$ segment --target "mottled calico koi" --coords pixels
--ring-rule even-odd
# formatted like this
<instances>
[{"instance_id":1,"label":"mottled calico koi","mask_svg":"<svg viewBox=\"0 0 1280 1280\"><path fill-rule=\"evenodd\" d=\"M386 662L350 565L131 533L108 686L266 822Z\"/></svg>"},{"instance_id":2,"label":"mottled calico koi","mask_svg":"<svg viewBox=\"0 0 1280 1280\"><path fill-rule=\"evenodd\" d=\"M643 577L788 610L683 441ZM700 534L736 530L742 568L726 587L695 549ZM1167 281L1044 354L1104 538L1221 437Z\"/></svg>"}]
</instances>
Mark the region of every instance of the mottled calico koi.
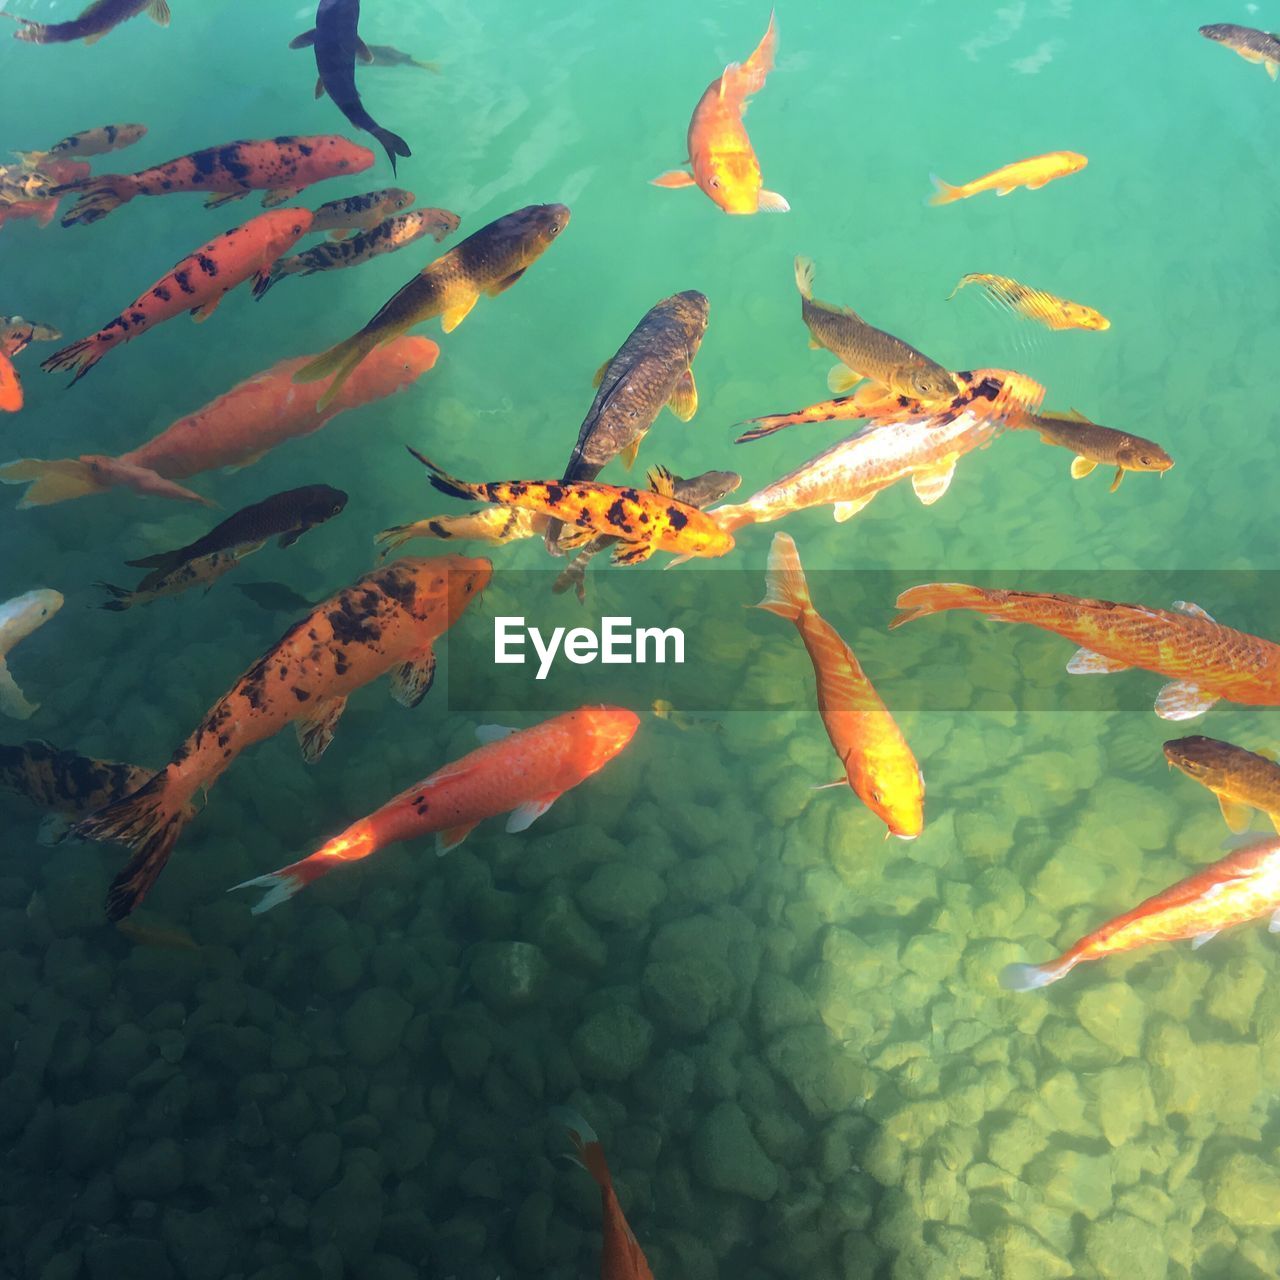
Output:
<instances>
[{"instance_id":1,"label":"mottled calico koi","mask_svg":"<svg viewBox=\"0 0 1280 1280\"><path fill-rule=\"evenodd\" d=\"M49 342L62 340L62 333L54 327L36 322L29 321L20 316L0 316L0 354L12 357L17 355L33 342Z\"/></svg>"},{"instance_id":2,"label":"mottled calico koi","mask_svg":"<svg viewBox=\"0 0 1280 1280\"><path fill-rule=\"evenodd\" d=\"M338 394L351 373L375 348L433 316L441 315L443 332L450 333L463 321L483 292L494 297L509 289L547 249L569 222L571 212L561 204L528 206L487 224L435 260L400 289L359 332L312 361L295 376L300 383L332 377L332 383L319 401L322 409Z\"/></svg>"},{"instance_id":3,"label":"mottled calico koi","mask_svg":"<svg viewBox=\"0 0 1280 1280\"><path fill-rule=\"evenodd\" d=\"M596 536L611 536L619 540L612 556L616 564L634 564L646 559L659 549L689 556L718 557L733 549L733 538L706 515L674 497L674 478L661 467L650 473L650 490L591 482L537 481L518 480L469 484L450 475L411 447L410 452L429 470L432 486L450 496L530 510L564 522L561 545L581 546Z\"/></svg>"},{"instance_id":4,"label":"mottled calico koi","mask_svg":"<svg viewBox=\"0 0 1280 1280\"><path fill-rule=\"evenodd\" d=\"M268 275L254 284L253 295L258 300L280 279L292 275L309 275L357 266L381 255L399 250L428 235L438 243L456 230L460 221L458 215L444 209L416 209L391 217L371 230L343 239L328 241L276 262Z\"/></svg>"},{"instance_id":5,"label":"mottled calico koi","mask_svg":"<svg viewBox=\"0 0 1280 1280\"><path fill-rule=\"evenodd\" d=\"M897 598L898 613L890 628L947 610L973 610L1001 622L1026 623L1057 634L1081 646L1066 666L1070 674L1099 675L1139 668L1173 678L1156 698L1155 711L1162 719L1183 720L1199 716L1221 699L1247 705L1280 706L1280 645L1217 623L1198 605L1178 600L1172 612L1142 605L1048 593L986 588L954 583L930 583L911 588Z\"/></svg>"},{"instance_id":6,"label":"mottled calico koi","mask_svg":"<svg viewBox=\"0 0 1280 1280\"><path fill-rule=\"evenodd\" d=\"M252 276L265 277L271 265L306 233L310 225L311 213L298 208L268 212L224 233L185 258L102 329L46 359L41 366L45 371L74 370L70 385L74 385L111 350L133 340L156 325L189 311L198 323L210 317L226 294Z\"/></svg>"},{"instance_id":7,"label":"mottled calico koi","mask_svg":"<svg viewBox=\"0 0 1280 1280\"><path fill-rule=\"evenodd\" d=\"M430 517L419 521L386 529L375 536L375 544L383 548L380 555L384 558L409 541L418 538L445 540L473 540L497 545L537 536L544 533L549 517L532 511L511 507L488 507L458 515Z\"/></svg>"},{"instance_id":8,"label":"mottled calico koi","mask_svg":"<svg viewBox=\"0 0 1280 1280\"><path fill-rule=\"evenodd\" d=\"M148 133L147 126L139 124L122 124L101 126L67 136L43 151L35 150L14 152L25 166L35 169L43 168L51 159L86 159L109 153L135 144Z\"/></svg>"},{"instance_id":9,"label":"mottled calico koi","mask_svg":"<svg viewBox=\"0 0 1280 1280\"><path fill-rule=\"evenodd\" d=\"M75 191L78 201L62 219L63 227L95 222L136 197L196 192L214 192L205 207L214 207L245 196L254 191L265 191L263 206L270 208L287 203L310 185L331 178L359 173L374 164L374 152L337 135L311 136L284 136L266 140L243 140L207 148L131 174L109 174L67 183L53 189L54 196Z\"/></svg>"},{"instance_id":10,"label":"mottled calico koi","mask_svg":"<svg viewBox=\"0 0 1280 1280\"><path fill-rule=\"evenodd\" d=\"M111 597L100 605L102 609L119 612L138 606L145 606L159 599L177 595L202 586L207 592L217 580L237 566L243 558L258 547L254 547L241 551L225 551L187 560L172 568L157 569L147 575L132 589L123 588L104 581L94 584Z\"/></svg>"},{"instance_id":11,"label":"mottled calico koi","mask_svg":"<svg viewBox=\"0 0 1280 1280\"><path fill-rule=\"evenodd\" d=\"M131 18L146 13L160 26L167 27L170 23L170 11L167 0L92 0L78 18L60 23L44 23L1 11L0 15L22 24L14 37L19 40L39 44L65 43L83 40L88 44L93 44L117 26Z\"/></svg>"},{"instance_id":12,"label":"mottled calico koi","mask_svg":"<svg viewBox=\"0 0 1280 1280\"><path fill-rule=\"evenodd\" d=\"M1280 834L1280 766L1274 758L1247 750L1234 744L1199 735L1164 742L1163 751L1168 763L1210 790L1218 799L1224 820L1233 832L1242 833L1248 829L1255 809L1265 814Z\"/></svg>"},{"instance_id":13,"label":"mottled calico koi","mask_svg":"<svg viewBox=\"0 0 1280 1280\"><path fill-rule=\"evenodd\" d=\"M1262 64L1273 82L1280 73L1280 35L1230 23L1204 25L1198 29L1201 35L1232 50L1247 61Z\"/></svg>"},{"instance_id":14,"label":"mottled calico koi","mask_svg":"<svg viewBox=\"0 0 1280 1280\"><path fill-rule=\"evenodd\" d=\"M319 605L246 670L227 693L213 705L166 766L139 791L78 823L73 830L84 838L124 844L134 855L110 888L107 905L109 918L122 919L141 901L164 866L192 813L196 796L207 791L243 750L294 723L305 760L314 761L325 751L351 692L392 670L393 696L405 706L416 706L430 689L435 669L434 644L487 585L492 571L488 560L448 556L431 559L402 559L368 574Z\"/></svg>"},{"instance_id":15,"label":"mottled calico koi","mask_svg":"<svg viewBox=\"0 0 1280 1280\"><path fill-rule=\"evenodd\" d=\"M330 233L337 238L349 231L370 230L395 214L411 207L415 199L414 192L394 187L329 201L313 211L312 233Z\"/></svg>"}]
</instances>

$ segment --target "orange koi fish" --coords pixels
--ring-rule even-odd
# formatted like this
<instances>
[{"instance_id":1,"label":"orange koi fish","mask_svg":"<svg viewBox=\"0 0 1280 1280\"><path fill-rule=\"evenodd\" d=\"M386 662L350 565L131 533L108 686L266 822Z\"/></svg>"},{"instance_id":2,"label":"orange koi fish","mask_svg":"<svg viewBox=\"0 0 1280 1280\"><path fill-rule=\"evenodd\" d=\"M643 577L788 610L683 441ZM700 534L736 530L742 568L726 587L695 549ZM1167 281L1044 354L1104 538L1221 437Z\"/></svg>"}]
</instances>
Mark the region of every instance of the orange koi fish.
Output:
<instances>
[{"instance_id":1,"label":"orange koi fish","mask_svg":"<svg viewBox=\"0 0 1280 1280\"><path fill-rule=\"evenodd\" d=\"M233 889L262 888L269 891L251 907L254 915L274 908L338 865L363 859L392 843L436 833L438 854L444 854L462 842L480 821L509 812L506 830L511 834L525 830L564 794L596 773L628 745L640 723L637 715L620 707L582 707L522 731L483 725L476 733L483 745L408 788L373 813L359 820L306 858L277 871L236 885Z\"/></svg>"},{"instance_id":2,"label":"orange koi fish","mask_svg":"<svg viewBox=\"0 0 1280 1280\"><path fill-rule=\"evenodd\" d=\"M1003 427L1006 416L1038 387L1029 378L999 370L983 370L959 375L967 388L943 413L916 410L914 416L891 420L838 443L741 502L714 508L707 514L730 534L746 524L770 522L808 507L832 505L836 522L846 521L871 502L878 493L908 476L918 497L927 506L937 501L948 490L960 457L991 442Z\"/></svg>"},{"instance_id":3,"label":"orange koi fish","mask_svg":"<svg viewBox=\"0 0 1280 1280\"><path fill-rule=\"evenodd\" d=\"M131 174L108 174L55 187L54 196L74 190L79 200L61 221L64 227L95 222L137 197L194 192L214 193L205 205L210 208L244 197L253 191L264 191L263 207L272 208L286 203L312 184L335 177L352 175L373 166L374 152L335 134L238 141L204 149Z\"/></svg>"},{"instance_id":4,"label":"orange koi fish","mask_svg":"<svg viewBox=\"0 0 1280 1280\"><path fill-rule=\"evenodd\" d=\"M1056 331L1079 329L1091 331L1104 331L1110 328L1110 321L1092 307L1063 299L1045 291L1022 284L1008 277L983 273L970 273L961 278L947 299L954 298L957 292L971 284L978 284L986 296L999 306Z\"/></svg>"},{"instance_id":5,"label":"orange koi fish","mask_svg":"<svg viewBox=\"0 0 1280 1280\"><path fill-rule=\"evenodd\" d=\"M434 366L440 348L426 337L402 336L378 349L350 379L339 396L321 412L317 406L328 384L296 385L293 375L315 357L305 356L283 361L240 383L195 412L180 419L151 440L115 459L96 454L55 461L28 458L0 467L0 483L29 485L18 507L46 505L125 487L146 495L213 504L173 482L219 468L238 469L252 465L279 444L318 431L337 415L401 392Z\"/></svg>"},{"instance_id":6,"label":"orange koi fish","mask_svg":"<svg viewBox=\"0 0 1280 1280\"><path fill-rule=\"evenodd\" d=\"M1280 839L1270 838L1241 848L1150 898L1082 938L1056 959L1040 965L1013 963L1000 972L1000 985L1013 991L1041 988L1061 979L1079 963L1129 951L1153 943L1191 939L1196 949L1223 929L1271 914L1270 932L1280 932Z\"/></svg>"},{"instance_id":7,"label":"orange koi fish","mask_svg":"<svg viewBox=\"0 0 1280 1280\"><path fill-rule=\"evenodd\" d=\"M1280 834L1280 765L1274 758L1219 740L1199 735L1164 742L1163 751L1168 763L1205 787L1217 797L1224 820L1233 832L1242 833L1250 827L1254 810L1265 813L1276 830Z\"/></svg>"},{"instance_id":8,"label":"orange koi fish","mask_svg":"<svg viewBox=\"0 0 1280 1280\"><path fill-rule=\"evenodd\" d=\"M998 196L1006 196L1020 186L1032 191L1040 189L1050 181L1078 172L1088 165L1086 156L1069 151L1057 151L1009 164L970 182L959 186L948 184L934 174L930 177L936 191L929 201L930 205L945 205L990 190L996 190Z\"/></svg>"},{"instance_id":9,"label":"orange koi fish","mask_svg":"<svg viewBox=\"0 0 1280 1280\"><path fill-rule=\"evenodd\" d=\"M745 64L731 63L707 89L693 112L686 142L692 174L684 170L671 170L654 179L652 185L668 188L698 187L727 214L781 213L791 208L783 196L762 188L762 171L743 123L749 97L762 89L773 65L777 42L776 22L772 12L766 33Z\"/></svg>"},{"instance_id":10,"label":"orange koi fish","mask_svg":"<svg viewBox=\"0 0 1280 1280\"><path fill-rule=\"evenodd\" d=\"M783 532L774 535L768 561L765 598L756 606L795 623L815 670L819 711L832 744L844 768L846 775L829 786L849 786L886 825L889 834L912 840L923 830L924 780L918 764L898 726L848 645L814 608L794 540Z\"/></svg>"},{"instance_id":11,"label":"orange koi fish","mask_svg":"<svg viewBox=\"0 0 1280 1280\"><path fill-rule=\"evenodd\" d=\"M273 263L310 229L311 213L300 208L267 212L219 236L184 259L95 334L57 352L42 363L44 371L73 369L72 386L113 348L131 341L151 328L188 310L198 323L210 317L227 293L248 278L267 279Z\"/></svg>"},{"instance_id":12,"label":"orange koi fish","mask_svg":"<svg viewBox=\"0 0 1280 1280\"><path fill-rule=\"evenodd\" d=\"M0 411L9 412L19 412L24 404L24 392L19 376L8 354L0 349Z\"/></svg>"},{"instance_id":13,"label":"orange koi fish","mask_svg":"<svg viewBox=\"0 0 1280 1280\"><path fill-rule=\"evenodd\" d=\"M651 1269L619 1203L605 1155L596 1133L581 1115L567 1107L552 1108L552 1117L566 1128L578 1154L578 1161L600 1187L603 1219L603 1235L600 1280L653 1280Z\"/></svg>"},{"instance_id":14,"label":"orange koi fish","mask_svg":"<svg viewBox=\"0 0 1280 1280\"><path fill-rule=\"evenodd\" d=\"M477 500L533 511L565 524L559 540L561 546L580 547L599 534L619 539L612 555L616 564L634 564L649 558L656 551L670 551L687 556L719 557L733 548L733 538L706 514L674 497L675 478L662 467L649 472L650 490L583 481L527 480L469 483L450 475L410 447L410 452L431 471L430 482L437 490L457 498Z\"/></svg>"},{"instance_id":15,"label":"orange koi fish","mask_svg":"<svg viewBox=\"0 0 1280 1280\"><path fill-rule=\"evenodd\" d=\"M418 705L431 687L435 670L434 645L486 586L492 573L489 560L448 556L431 559L402 559L368 574L319 605L242 674L229 691L212 706L193 733L176 750L169 764L136 792L76 824L74 833L83 838L124 844L134 855L109 889L106 912L113 921L127 916L141 901L165 865L185 825L193 815L196 796L207 792L241 752L294 723L304 759L314 763L329 745L350 693L391 670L394 698L408 708Z\"/></svg>"},{"instance_id":16,"label":"orange koi fish","mask_svg":"<svg viewBox=\"0 0 1280 1280\"><path fill-rule=\"evenodd\" d=\"M896 599L900 612L890 624L891 629L918 618L953 609L975 610L997 621L1026 623L1063 636L1081 646L1066 666L1070 674L1109 674L1135 667L1174 678L1161 689L1155 703L1156 714L1166 720L1186 720L1201 715L1221 699L1248 705L1280 705L1280 646L1215 622L1203 608L1185 601L1174 601L1174 613L1141 605L1055 594L984 588L952 583L934 583L910 588Z\"/></svg>"}]
</instances>

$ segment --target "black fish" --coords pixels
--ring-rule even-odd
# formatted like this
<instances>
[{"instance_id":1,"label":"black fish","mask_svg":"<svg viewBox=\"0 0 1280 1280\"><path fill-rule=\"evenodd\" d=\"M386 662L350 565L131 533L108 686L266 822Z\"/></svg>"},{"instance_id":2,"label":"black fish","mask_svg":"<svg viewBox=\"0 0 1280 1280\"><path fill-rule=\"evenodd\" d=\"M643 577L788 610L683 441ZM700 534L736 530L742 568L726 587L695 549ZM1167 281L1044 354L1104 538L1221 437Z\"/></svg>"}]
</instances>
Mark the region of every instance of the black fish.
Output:
<instances>
[{"instance_id":1,"label":"black fish","mask_svg":"<svg viewBox=\"0 0 1280 1280\"><path fill-rule=\"evenodd\" d=\"M0 15L23 24L14 37L20 40L39 44L62 43L84 40L88 43L93 43L121 23L144 12L148 13L157 24L167 27L171 21L167 0L93 0L78 18L64 22L47 24L0 11Z\"/></svg>"},{"instance_id":2,"label":"black fish","mask_svg":"<svg viewBox=\"0 0 1280 1280\"><path fill-rule=\"evenodd\" d=\"M360 0L320 0L317 10L315 28L291 41L290 48L313 46L321 85L346 118L358 128L368 132L382 144L395 171L398 156L411 156L411 150L403 138L379 125L364 107L355 83L355 62L357 57L366 64L373 61L373 54L359 37Z\"/></svg>"},{"instance_id":3,"label":"black fish","mask_svg":"<svg viewBox=\"0 0 1280 1280\"><path fill-rule=\"evenodd\" d=\"M346 493L325 485L313 485L282 492L243 509L226 519L205 535L187 546L126 562L129 566L170 572L187 563L223 552L234 551L261 544L278 534L280 547L289 547L305 532L342 512L348 500Z\"/></svg>"},{"instance_id":4,"label":"black fish","mask_svg":"<svg viewBox=\"0 0 1280 1280\"><path fill-rule=\"evenodd\" d=\"M235 583L236 587L257 605L268 611L298 613L315 608L320 601L310 601L282 582L257 581L248 583Z\"/></svg>"}]
</instances>

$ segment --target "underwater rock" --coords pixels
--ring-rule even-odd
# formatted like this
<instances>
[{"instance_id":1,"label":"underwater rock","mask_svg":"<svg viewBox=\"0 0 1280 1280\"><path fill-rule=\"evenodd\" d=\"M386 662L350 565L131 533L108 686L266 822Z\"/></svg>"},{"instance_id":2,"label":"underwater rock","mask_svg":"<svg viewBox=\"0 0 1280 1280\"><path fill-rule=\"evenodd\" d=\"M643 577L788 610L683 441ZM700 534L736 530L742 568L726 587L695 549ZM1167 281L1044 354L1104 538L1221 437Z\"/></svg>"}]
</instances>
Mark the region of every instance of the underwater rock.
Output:
<instances>
[{"instance_id":1,"label":"underwater rock","mask_svg":"<svg viewBox=\"0 0 1280 1280\"><path fill-rule=\"evenodd\" d=\"M1280 1172L1273 1163L1251 1153L1239 1152L1218 1159L1205 1181L1206 1202L1237 1227L1275 1229L1280 1228Z\"/></svg>"},{"instance_id":2,"label":"underwater rock","mask_svg":"<svg viewBox=\"0 0 1280 1280\"><path fill-rule=\"evenodd\" d=\"M936 984L941 984L957 967L963 947L962 939L950 934L932 931L913 935L903 946L900 955L900 962L904 968Z\"/></svg>"},{"instance_id":3,"label":"underwater rock","mask_svg":"<svg viewBox=\"0 0 1280 1280\"><path fill-rule=\"evenodd\" d=\"M568 895L556 889L550 889L538 900L527 921L530 936L554 960L571 969L603 970L608 958L607 947L600 935L584 918Z\"/></svg>"},{"instance_id":4,"label":"underwater rock","mask_svg":"<svg viewBox=\"0 0 1280 1280\"><path fill-rule=\"evenodd\" d=\"M182 1186L184 1175L184 1161L181 1149L175 1141L165 1138L142 1151L125 1156L117 1163L114 1176L116 1188L120 1194L132 1199L161 1200Z\"/></svg>"},{"instance_id":5,"label":"underwater rock","mask_svg":"<svg viewBox=\"0 0 1280 1280\"><path fill-rule=\"evenodd\" d=\"M1164 1020L1149 1033L1147 1048L1154 1100L1162 1115L1177 1114L1193 1119L1210 1116L1217 1125L1248 1121L1255 1110L1262 1089L1261 1054L1256 1044L1214 1042L1196 1043L1182 1024Z\"/></svg>"},{"instance_id":6,"label":"underwater rock","mask_svg":"<svg viewBox=\"0 0 1280 1280\"><path fill-rule=\"evenodd\" d=\"M766 1039L787 1028L809 1024L816 1020L816 1009L810 996L786 976L763 970L757 980L753 994L755 1013L761 1034Z\"/></svg>"},{"instance_id":7,"label":"underwater rock","mask_svg":"<svg viewBox=\"0 0 1280 1280\"><path fill-rule=\"evenodd\" d=\"M1027 1163L1046 1146L1046 1134L1028 1117L1015 1115L996 1125L987 1136L986 1153L990 1162L1014 1175L1020 1174Z\"/></svg>"},{"instance_id":8,"label":"underwater rock","mask_svg":"<svg viewBox=\"0 0 1280 1280\"><path fill-rule=\"evenodd\" d=\"M1024 1175L1026 1182L1041 1193L1046 1204L1071 1213L1077 1213L1094 1220L1110 1209L1112 1200L1112 1176L1110 1156L1091 1156L1069 1148L1055 1148L1045 1152L1033 1162Z\"/></svg>"},{"instance_id":9,"label":"underwater rock","mask_svg":"<svg viewBox=\"0 0 1280 1280\"><path fill-rule=\"evenodd\" d=\"M1082 1026L1097 1040L1125 1057L1134 1057L1140 1052L1147 1013L1146 1004L1128 983L1116 981L1104 983L1083 992L1076 1004L1076 1014Z\"/></svg>"},{"instance_id":10,"label":"underwater rock","mask_svg":"<svg viewBox=\"0 0 1280 1280\"><path fill-rule=\"evenodd\" d=\"M372 1251L380 1230L383 1210L383 1196L377 1180L369 1170L359 1163L352 1163L338 1183L317 1197L314 1201L310 1223L310 1239L314 1249L329 1244L336 1246L348 1266L353 1266L363 1261Z\"/></svg>"},{"instance_id":11,"label":"underwater rock","mask_svg":"<svg viewBox=\"0 0 1280 1280\"><path fill-rule=\"evenodd\" d=\"M552 968L540 948L527 942L509 941L479 944L474 950L469 967L469 977L483 1000L497 1013L507 1012L536 1003Z\"/></svg>"},{"instance_id":12,"label":"underwater rock","mask_svg":"<svg viewBox=\"0 0 1280 1280\"><path fill-rule=\"evenodd\" d=\"M664 1028L679 1035L695 1035L705 1030L715 1018L727 1011L733 995L735 985L733 976L724 962L714 957L707 957L703 963L676 961L660 961L648 964L642 974L641 988L646 1008Z\"/></svg>"},{"instance_id":13,"label":"underwater rock","mask_svg":"<svg viewBox=\"0 0 1280 1280\"><path fill-rule=\"evenodd\" d=\"M792 1027L767 1045L764 1056L770 1067L793 1090L813 1119L824 1120L853 1108L869 1091L868 1073L854 1055L843 1050L822 1026Z\"/></svg>"},{"instance_id":14,"label":"underwater rock","mask_svg":"<svg viewBox=\"0 0 1280 1280\"><path fill-rule=\"evenodd\" d=\"M1229 1026L1242 1036L1248 1034L1257 1000L1267 983L1268 975L1263 965L1251 957L1237 955L1214 970L1204 988L1203 996L1205 1013Z\"/></svg>"},{"instance_id":15,"label":"underwater rock","mask_svg":"<svg viewBox=\"0 0 1280 1280\"><path fill-rule=\"evenodd\" d=\"M1089 1080L1089 1088L1094 1097L1098 1123L1108 1143L1114 1148L1121 1147L1140 1134L1147 1124L1157 1124L1158 1116L1145 1064L1133 1062L1103 1070Z\"/></svg>"},{"instance_id":16,"label":"underwater rock","mask_svg":"<svg viewBox=\"0 0 1280 1280\"><path fill-rule=\"evenodd\" d=\"M626 1004L612 1004L591 1015L574 1033L571 1044L574 1061L583 1075L610 1082L619 1082L628 1078L643 1065L653 1040L653 1025L642 1015Z\"/></svg>"},{"instance_id":17,"label":"underwater rock","mask_svg":"<svg viewBox=\"0 0 1280 1280\"><path fill-rule=\"evenodd\" d=\"M361 992L341 1017L342 1039L347 1051L354 1060L363 1066L370 1067L383 1063L399 1049L402 1037L414 1009L399 995L386 987L374 987Z\"/></svg>"},{"instance_id":18,"label":"underwater rock","mask_svg":"<svg viewBox=\"0 0 1280 1280\"><path fill-rule=\"evenodd\" d=\"M213 1207L195 1213L176 1208L168 1208L164 1214L162 1232L165 1242L181 1276L186 1280L223 1280L229 1271L235 1245L235 1235L222 1212Z\"/></svg>"},{"instance_id":19,"label":"underwater rock","mask_svg":"<svg viewBox=\"0 0 1280 1280\"><path fill-rule=\"evenodd\" d=\"M595 921L635 929L647 923L655 910L667 896L667 889L661 877L649 868L624 861L604 863L595 869L590 879L577 894L578 901L587 917Z\"/></svg>"},{"instance_id":20,"label":"underwater rock","mask_svg":"<svg viewBox=\"0 0 1280 1280\"><path fill-rule=\"evenodd\" d=\"M147 1277L147 1280L171 1280L174 1274L172 1265L160 1241L143 1237L123 1236L98 1236L87 1243L85 1251L85 1264L90 1280L117 1280L129 1276Z\"/></svg>"},{"instance_id":21,"label":"underwater rock","mask_svg":"<svg viewBox=\"0 0 1280 1280\"><path fill-rule=\"evenodd\" d=\"M311 1198L330 1187L337 1175L342 1156L342 1142L336 1133L312 1132L302 1138L297 1149L297 1159L294 1165L295 1185L306 1197Z\"/></svg>"},{"instance_id":22,"label":"underwater rock","mask_svg":"<svg viewBox=\"0 0 1280 1280\"><path fill-rule=\"evenodd\" d=\"M127 1116L133 1107L128 1095L121 1093L109 1093L86 1099L82 1102L58 1108L56 1112L59 1126L62 1160L68 1171L81 1176L108 1163L118 1152Z\"/></svg>"},{"instance_id":23,"label":"underwater rock","mask_svg":"<svg viewBox=\"0 0 1280 1280\"><path fill-rule=\"evenodd\" d=\"M989 1241L989 1251L993 1265L993 1280L1069 1280L1076 1275L1076 1270L1064 1259L1055 1253L1032 1232L1018 1225L1008 1225L995 1228Z\"/></svg>"},{"instance_id":24,"label":"underwater rock","mask_svg":"<svg viewBox=\"0 0 1280 1280\"><path fill-rule=\"evenodd\" d=\"M1168 1273L1169 1262L1160 1231L1151 1225L1127 1214L1118 1212L1087 1225L1083 1236L1085 1256L1095 1268L1101 1280L1164 1280Z\"/></svg>"},{"instance_id":25,"label":"underwater rock","mask_svg":"<svg viewBox=\"0 0 1280 1280\"><path fill-rule=\"evenodd\" d=\"M736 1103L722 1100L698 1124L693 1133L690 1149L690 1159L694 1173L702 1182L716 1190L744 1196L762 1202L770 1200L777 1192L779 1184L778 1172L755 1138L746 1115Z\"/></svg>"},{"instance_id":26,"label":"underwater rock","mask_svg":"<svg viewBox=\"0 0 1280 1280\"><path fill-rule=\"evenodd\" d=\"M1041 1033L1040 1040L1042 1047L1064 1066L1079 1072L1095 1071L1118 1062L1121 1056L1115 1049L1103 1044L1082 1027L1074 1023L1055 1018L1046 1022Z\"/></svg>"}]
</instances>

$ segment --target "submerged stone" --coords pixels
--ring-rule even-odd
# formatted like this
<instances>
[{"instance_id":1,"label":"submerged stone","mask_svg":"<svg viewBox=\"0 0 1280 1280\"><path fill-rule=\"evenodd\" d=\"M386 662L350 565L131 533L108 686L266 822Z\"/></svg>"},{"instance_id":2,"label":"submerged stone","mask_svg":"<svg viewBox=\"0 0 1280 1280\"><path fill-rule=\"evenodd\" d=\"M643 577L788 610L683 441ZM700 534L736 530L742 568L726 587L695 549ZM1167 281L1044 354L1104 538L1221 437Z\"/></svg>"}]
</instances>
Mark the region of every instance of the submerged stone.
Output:
<instances>
[{"instance_id":1,"label":"submerged stone","mask_svg":"<svg viewBox=\"0 0 1280 1280\"><path fill-rule=\"evenodd\" d=\"M717 1104L699 1123L693 1132L690 1155L694 1173L707 1185L717 1190L745 1196L758 1201L769 1201L778 1191L778 1172L753 1135L745 1113L736 1103L724 1101Z\"/></svg>"}]
</instances>

